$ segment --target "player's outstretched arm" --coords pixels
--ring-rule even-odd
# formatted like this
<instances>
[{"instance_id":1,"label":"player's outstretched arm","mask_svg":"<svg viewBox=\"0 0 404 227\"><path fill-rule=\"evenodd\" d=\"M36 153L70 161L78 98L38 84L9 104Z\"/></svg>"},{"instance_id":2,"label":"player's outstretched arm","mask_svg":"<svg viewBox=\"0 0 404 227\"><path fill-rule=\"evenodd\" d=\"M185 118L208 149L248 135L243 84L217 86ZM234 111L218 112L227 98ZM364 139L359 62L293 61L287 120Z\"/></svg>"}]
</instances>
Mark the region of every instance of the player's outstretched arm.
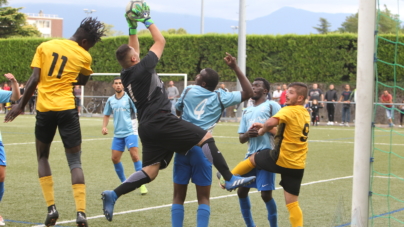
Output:
<instances>
[{"instance_id":1,"label":"player's outstretched arm","mask_svg":"<svg viewBox=\"0 0 404 227\"><path fill-rule=\"evenodd\" d=\"M129 30L129 46L133 47L136 52L140 55L140 48L137 33L137 21L134 20L130 18L129 17L127 14L125 14L125 18L128 24Z\"/></svg>"},{"instance_id":2,"label":"player's outstretched arm","mask_svg":"<svg viewBox=\"0 0 404 227\"><path fill-rule=\"evenodd\" d=\"M154 43L150 49L150 51L154 52L158 58L159 60L163 52L165 45L165 39L157 27L154 23L150 16L150 9L148 5L144 2L141 8L137 7L136 8L134 12L135 17L132 20L143 23L149 30L151 34L154 41Z\"/></svg>"},{"instance_id":3,"label":"player's outstretched arm","mask_svg":"<svg viewBox=\"0 0 404 227\"><path fill-rule=\"evenodd\" d=\"M158 58L159 60L163 52L165 45L166 42L164 37L163 36L160 31L155 24L151 24L153 25L150 25L149 30L151 32L154 43L150 49L150 51L154 52Z\"/></svg>"},{"instance_id":4,"label":"player's outstretched arm","mask_svg":"<svg viewBox=\"0 0 404 227\"><path fill-rule=\"evenodd\" d=\"M13 74L9 73L3 75L10 81L12 90L12 94L10 98L11 101L17 101L20 97L20 91L18 83Z\"/></svg>"},{"instance_id":5,"label":"player's outstretched arm","mask_svg":"<svg viewBox=\"0 0 404 227\"><path fill-rule=\"evenodd\" d=\"M242 86L241 97L242 101L248 100L248 99L252 97L253 93L252 87L250 82L249 81L240 69L237 64L237 61L235 57L234 57L230 54L226 52L226 56L224 59L226 63L231 69L235 71L236 75L240 82L241 88Z\"/></svg>"},{"instance_id":6,"label":"player's outstretched arm","mask_svg":"<svg viewBox=\"0 0 404 227\"><path fill-rule=\"evenodd\" d=\"M276 118L272 117L268 119L264 124L260 123L255 123L250 127L253 128L254 128L258 130L258 135L261 136L265 134L267 132L271 132L273 128L277 126L279 124L279 120Z\"/></svg>"},{"instance_id":7,"label":"player's outstretched arm","mask_svg":"<svg viewBox=\"0 0 404 227\"><path fill-rule=\"evenodd\" d=\"M20 102L16 105L13 105L12 107L5 117L5 122L9 122L13 121L16 117L24 111L24 108L35 91L40 79L40 70L42 69L34 67L32 74L27 83L25 91L22 97Z\"/></svg>"}]
</instances>

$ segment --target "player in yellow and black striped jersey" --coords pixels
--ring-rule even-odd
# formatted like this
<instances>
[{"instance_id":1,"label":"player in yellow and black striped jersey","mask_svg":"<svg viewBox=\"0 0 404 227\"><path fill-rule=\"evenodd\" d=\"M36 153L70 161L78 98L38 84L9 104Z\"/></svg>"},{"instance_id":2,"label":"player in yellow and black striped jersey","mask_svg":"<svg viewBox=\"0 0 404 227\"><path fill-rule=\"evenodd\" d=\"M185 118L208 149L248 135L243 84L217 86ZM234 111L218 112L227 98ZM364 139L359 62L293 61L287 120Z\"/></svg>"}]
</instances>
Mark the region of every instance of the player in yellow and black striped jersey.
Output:
<instances>
[{"instance_id":1,"label":"player in yellow and black striped jersey","mask_svg":"<svg viewBox=\"0 0 404 227\"><path fill-rule=\"evenodd\" d=\"M7 121L11 121L20 114L38 86L38 94L36 107L37 111L35 131L38 162L38 169L39 179L44 197L48 207L48 213L45 222L45 226L54 226L59 216L55 206L53 182L50 166L48 160L50 150L50 146L57 129L58 129L64 145L67 159L71 171L73 192L76 205L77 215L76 221L78 226L87 226L87 222L85 213L86 203L85 197L86 192L83 172L81 168L81 133L78 112L75 106L75 98L73 94L74 85L85 85L92 73L91 65L92 59L88 51L92 47L99 41L104 34L104 25L95 19L88 17L83 20L74 35L69 40L53 40L42 43L38 46L31 65L33 72L27 83L26 89L21 101L11 109L4 119Z\"/></svg>"},{"instance_id":2,"label":"player in yellow and black striped jersey","mask_svg":"<svg viewBox=\"0 0 404 227\"><path fill-rule=\"evenodd\" d=\"M253 154L247 159L239 163L232 171L233 174L238 174L243 175L255 168L262 169L267 171L281 174L281 179L280 184L284 189L284 194L287 207L290 213L289 219L293 227L303 226L303 215L298 203L298 198L302 179L304 172L306 158L308 150L308 137L310 122L310 116L304 105L307 95L308 90L305 84L296 82L289 85L287 90L286 99L286 107L282 108L277 114L267 120L264 124L258 123L254 123L250 130L258 130L258 134L262 135L277 126L278 130L275 139L275 148L271 150L265 149Z\"/></svg>"}]
</instances>

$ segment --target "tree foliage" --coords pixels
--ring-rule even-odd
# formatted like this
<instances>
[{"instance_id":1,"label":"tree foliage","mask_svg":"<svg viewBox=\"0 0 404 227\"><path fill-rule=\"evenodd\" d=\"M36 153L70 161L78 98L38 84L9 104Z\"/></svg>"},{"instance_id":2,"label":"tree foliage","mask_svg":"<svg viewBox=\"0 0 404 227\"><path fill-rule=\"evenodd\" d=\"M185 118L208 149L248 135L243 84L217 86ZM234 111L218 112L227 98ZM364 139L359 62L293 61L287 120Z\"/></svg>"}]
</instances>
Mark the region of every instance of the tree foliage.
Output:
<instances>
[{"instance_id":1,"label":"tree foliage","mask_svg":"<svg viewBox=\"0 0 404 227\"><path fill-rule=\"evenodd\" d=\"M14 36L34 36L39 37L41 34L35 27L27 24L26 19L26 15L18 11L23 8L18 8L8 7L4 6L8 4L7 0L0 0L0 38L6 38Z\"/></svg>"},{"instance_id":2,"label":"tree foliage","mask_svg":"<svg viewBox=\"0 0 404 227\"><path fill-rule=\"evenodd\" d=\"M401 23L399 17L399 15L395 14L394 14L388 9L386 5L384 5L384 10L380 10L377 17L378 19L378 24L377 28L378 32L382 34L391 33L396 33L396 32L401 30ZM346 19L342 24L340 28L338 28L338 31L341 32L357 33L358 31L358 13L348 16Z\"/></svg>"},{"instance_id":3,"label":"tree foliage","mask_svg":"<svg viewBox=\"0 0 404 227\"><path fill-rule=\"evenodd\" d=\"M317 30L319 34L326 34L330 32L329 27L330 29L331 25L327 20L327 19L320 17L320 24L316 25L319 27L312 27Z\"/></svg>"},{"instance_id":4,"label":"tree foliage","mask_svg":"<svg viewBox=\"0 0 404 227\"><path fill-rule=\"evenodd\" d=\"M121 31L118 31L113 29L114 27L114 25L110 24L104 23L105 29L105 33L104 33L106 37L120 36L125 34Z\"/></svg>"}]
</instances>

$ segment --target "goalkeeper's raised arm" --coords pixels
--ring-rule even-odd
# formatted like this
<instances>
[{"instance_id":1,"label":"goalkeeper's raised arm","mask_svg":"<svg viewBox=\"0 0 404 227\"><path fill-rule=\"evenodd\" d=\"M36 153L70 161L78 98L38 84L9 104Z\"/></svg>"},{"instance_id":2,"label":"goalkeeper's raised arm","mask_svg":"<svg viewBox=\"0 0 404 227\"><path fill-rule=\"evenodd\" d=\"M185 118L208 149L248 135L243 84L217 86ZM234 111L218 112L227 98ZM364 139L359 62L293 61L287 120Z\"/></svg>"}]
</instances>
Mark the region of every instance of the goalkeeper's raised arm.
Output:
<instances>
[{"instance_id":1,"label":"goalkeeper's raised arm","mask_svg":"<svg viewBox=\"0 0 404 227\"><path fill-rule=\"evenodd\" d=\"M126 18L128 22L130 38L129 39L129 45L133 47L136 52L140 53L139 43L137 35L137 22L143 23L149 30L152 36L154 43L150 49L150 51L154 52L159 60L163 52L165 44L165 39L157 27L154 23L150 16L150 9L148 5L147 5L145 1L141 7L137 7L133 9L133 15L130 19L126 14Z\"/></svg>"}]
</instances>

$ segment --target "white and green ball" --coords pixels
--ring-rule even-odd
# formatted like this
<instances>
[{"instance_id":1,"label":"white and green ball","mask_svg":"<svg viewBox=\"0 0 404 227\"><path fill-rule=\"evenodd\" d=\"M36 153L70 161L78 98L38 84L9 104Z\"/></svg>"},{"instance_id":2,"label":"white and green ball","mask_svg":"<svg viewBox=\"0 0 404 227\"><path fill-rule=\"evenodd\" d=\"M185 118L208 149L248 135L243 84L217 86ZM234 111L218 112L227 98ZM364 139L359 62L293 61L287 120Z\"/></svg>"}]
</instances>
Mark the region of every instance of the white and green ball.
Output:
<instances>
[{"instance_id":1,"label":"white and green ball","mask_svg":"<svg viewBox=\"0 0 404 227\"><path fill-rule=\"evenodd\" d=\"M142 15L135 15L132 10L132 9L136 7L136 5L138 5L142 6L144 1L145 0L131 0L131 2L130 0L126 6L126 11L125 11L128 17L131 18L138 17Z\"/></svg>"}]
</instances>

